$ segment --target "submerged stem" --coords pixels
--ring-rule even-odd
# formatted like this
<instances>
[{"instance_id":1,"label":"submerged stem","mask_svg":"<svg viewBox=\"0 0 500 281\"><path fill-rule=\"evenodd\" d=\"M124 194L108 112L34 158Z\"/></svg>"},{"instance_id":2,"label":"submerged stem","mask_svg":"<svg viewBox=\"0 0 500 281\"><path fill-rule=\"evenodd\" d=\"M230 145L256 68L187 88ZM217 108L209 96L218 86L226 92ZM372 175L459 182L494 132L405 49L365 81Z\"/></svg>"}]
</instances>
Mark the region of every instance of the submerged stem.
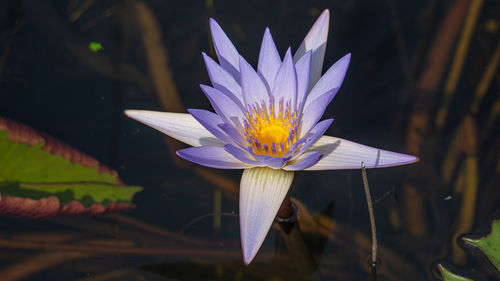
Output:
<instances>
[{"instance_id":1,"label":"submerged stem","mask_svg":"<svg viewBox=\"0 0 500 281\"><path fill-rule=\"evenodd\" d=\"M281 205L279 211L278 209L277 217L283 220L284 219L285 220L290 218L294 215L295 211L295 210L291 202L290 196L291 195L287 194Z\"/></svg>"},{"instance_id":2,"label":"submerged stem","mask_svg":"<svg viewBox=\"0 0 500 281\"><path fill-rule=\"evenodd\" d=\"M365 193L367 202L370 220L371 225L372 239L372 253L370 262L375 268L377 261L377 245L376 228L373 208L371 196L369 188L366 170L364 163L364 162L361 163L362 167L362 176Z\"/></svg>"}]
</instances>

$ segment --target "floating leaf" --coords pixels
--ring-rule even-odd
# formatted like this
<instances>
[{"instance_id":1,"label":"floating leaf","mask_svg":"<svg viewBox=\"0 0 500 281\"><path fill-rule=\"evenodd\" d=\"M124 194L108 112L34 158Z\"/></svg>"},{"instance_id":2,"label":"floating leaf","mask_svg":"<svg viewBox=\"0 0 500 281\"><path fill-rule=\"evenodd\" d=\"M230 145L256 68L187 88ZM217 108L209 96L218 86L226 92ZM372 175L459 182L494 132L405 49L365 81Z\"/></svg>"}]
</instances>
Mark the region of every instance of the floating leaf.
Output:
<instances>
[{"instance_id":1,"label":"floating leaf","mask_svg":"<svg viewBox=\"0 0 500 281\"><path fill-rule=\"evenodd\" d=\"M477 239L470 238L466 237L462 238L467 244L478 248L487 256L489 261L494 265L500 273L500 219L492 221L491 233L484 237ZM449 280L453 281L458 280L473 280L468 278L457 275L453 273L446 269L443 265L439 264L438 267L442 274L444 281Z\"/></svg>"},{"instance_id":2,"label":"floating leaf","mask_svg":"<svg viewBox=\"0 0 500 281\"><path fill-rule=\"evenodd\" d=\"M30 217L44 217L64 214L68 215L85 214L94 215L109 211L123 210L133 208L132 197L142 188L133 186L126 188L118 177L116 172L102 165L95 159L51 137L38 132L28 127L4 118L0 117L0 214L5 214Z\"/></svg>"},{"instance_id":3,"label":"floating leaf","mask_svg":"<svg viewBox=\"0 0 500 281\"><path fill-rule=\"evenodd\" d=\"M461 276L457 275L453 273L447 269L441 264L439 264L438 267L440 271L443 278L443 281L472 281L474 280Z\"/></svg>"},{"instance_id":4,"label":"floating leaf","mask_svg":"<svg viewBox=\"0 0 500 281\"><path fill-rule=\"evenodd\" d=\"M474 239L465 237L463 239L466 243L470 244L478 248L487 256L491 263L495 266L498 271L500 271L500 219L493 221L491 229L491 233L484 237L478 239Z\"/></svg>"}]
</instances>

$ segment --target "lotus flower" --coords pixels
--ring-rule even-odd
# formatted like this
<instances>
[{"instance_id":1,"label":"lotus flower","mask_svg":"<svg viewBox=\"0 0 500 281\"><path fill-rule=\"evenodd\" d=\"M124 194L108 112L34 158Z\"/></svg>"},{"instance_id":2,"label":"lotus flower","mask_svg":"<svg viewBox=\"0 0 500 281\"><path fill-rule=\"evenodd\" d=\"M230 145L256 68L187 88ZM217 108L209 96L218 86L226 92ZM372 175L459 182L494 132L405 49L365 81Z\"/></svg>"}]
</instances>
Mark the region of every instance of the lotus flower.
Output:
<instances>
[{"instance_id":1,"label":"lotus flower","mask_svg":"<svg viewBox=\"0 0 500 281\"><path fill-rule=\"evenodd\" d=\"M362 161L367 168L387 167L406 164L417 161L416 157L378 149L331 136L322 136L334 119L319 121L329 103L339 90L348 67L351 55L347 54L339 60L321 76L329 24L329 11L325 10L317 20L293 56L289 47L281 60L268 27L264 33L258 62L257 71L240 55L230 40L215 20L210 19L209 24L219 64L203 52L203 56L212 86L200 85L216 113L200 109L188 109L189 114L133 110L125 111L128 116L191 146L176 152L178 156L203 166L222 169L244 169L240 183L239 210L242 251L245 264L249 264L255 256L263 242L276 215L292 183L295 171L350 169L360 169Z\"/></svg>"}]
</instances>

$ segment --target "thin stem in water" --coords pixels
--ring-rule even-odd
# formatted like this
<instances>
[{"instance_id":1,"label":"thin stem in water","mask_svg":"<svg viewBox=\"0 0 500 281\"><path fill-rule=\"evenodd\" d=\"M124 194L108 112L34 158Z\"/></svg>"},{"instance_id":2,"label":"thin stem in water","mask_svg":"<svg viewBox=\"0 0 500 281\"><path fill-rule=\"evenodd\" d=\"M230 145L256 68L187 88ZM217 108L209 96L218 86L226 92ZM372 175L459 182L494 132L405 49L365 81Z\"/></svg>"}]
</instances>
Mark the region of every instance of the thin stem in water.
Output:
<instances>
[{"instance_id":1,"label":"thin stem in water","mask_svg":"<svg viewBox=\"0 0 500 281\"><path fill-rule=\"evenodd\" d=\"M362 167L362 176L365 193L367 202L370 220L371 224L372 240L372 251L371 260L370 260L373 267L375 267L377 262L377 245L376 228L373 208L371 196L369 188L366 170L364 163L364 162L361 163Z\"/></svg>"}]
</instances>

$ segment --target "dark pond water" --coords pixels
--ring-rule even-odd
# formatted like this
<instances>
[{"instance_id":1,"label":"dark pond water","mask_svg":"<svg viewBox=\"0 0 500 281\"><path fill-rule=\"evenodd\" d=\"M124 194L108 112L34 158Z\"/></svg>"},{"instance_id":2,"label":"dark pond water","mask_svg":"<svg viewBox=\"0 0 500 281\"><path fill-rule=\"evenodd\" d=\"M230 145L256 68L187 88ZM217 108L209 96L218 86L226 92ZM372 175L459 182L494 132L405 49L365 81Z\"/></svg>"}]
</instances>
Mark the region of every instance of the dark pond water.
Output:
<instances>
[{"instance_id":1,"label":"dark pond water","mask_svg":"<svg viewBox=\"0 0 500 281\"><path fill-rule=\"evenodd\" d=\"M437 263L444 263L457 272L486 280L496 280L500 276L478 251L464 247L458 238L463 234L488 232L491 220L500 214L500 182L499 77L497 72L500 31L500 2L491 0L377 1L356 0L340 1L109 1L105 0L27 1L0 1L0 115L46 133L97 159L117 171L125 184L142 186L144 190L133 198L136 209L116 214L88 217L33 219L0 217L0 280L373 280L438 280ZM198 86L209 82L201 55L202 51L210 53L208 17L216 18L244 57L255 67L264 28L269 26L282 56L289 45L295 51L322 9L330 9L331 19L324 68L328 67L345 54L352 53L352 60L341 90L326 111L324 118L336 118L326 134L389 150L418 155L419 164L368 171L377 227L380 263L375 277L368 265L370 253L370 225L360 170L297 172L289 193L307 213L289 233L278 227L271 229L260 252L249 267L242 263L239 231L237 193L241 171L204 169L180 160L173 151L184 146L125 116L123 109L169 110L182 112L184 108L211 108ZM89 51L89 42L99 42L103 48L95 52ZM159 65L154 59L165 57L168 63ZM179 99L179 106L163 99ZM150 37L162 36L156 43Z\"/></svg>"}]
</instances>

